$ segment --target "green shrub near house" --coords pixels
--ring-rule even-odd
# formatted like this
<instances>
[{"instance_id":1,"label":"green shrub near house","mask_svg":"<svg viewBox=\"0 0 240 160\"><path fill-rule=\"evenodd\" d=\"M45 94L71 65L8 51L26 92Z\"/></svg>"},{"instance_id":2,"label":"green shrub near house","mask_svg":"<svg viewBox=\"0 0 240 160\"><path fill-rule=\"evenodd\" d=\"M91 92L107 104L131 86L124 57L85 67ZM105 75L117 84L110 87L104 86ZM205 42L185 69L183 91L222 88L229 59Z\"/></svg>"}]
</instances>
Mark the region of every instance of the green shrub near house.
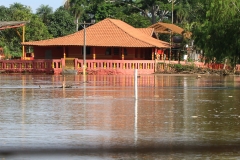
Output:
<instances>
[{"instance_id":1,"label":"green shrub near house","mask_svg":"<svg viewBox=\"0 0 240 160\"><path fill-rule=\"evenodd\" d=\"M183 65L181 64L170 64L170 67L176 71L176 72L189 71L193 71L195 68L194 64Z\"/></svg>"}]
</instances>

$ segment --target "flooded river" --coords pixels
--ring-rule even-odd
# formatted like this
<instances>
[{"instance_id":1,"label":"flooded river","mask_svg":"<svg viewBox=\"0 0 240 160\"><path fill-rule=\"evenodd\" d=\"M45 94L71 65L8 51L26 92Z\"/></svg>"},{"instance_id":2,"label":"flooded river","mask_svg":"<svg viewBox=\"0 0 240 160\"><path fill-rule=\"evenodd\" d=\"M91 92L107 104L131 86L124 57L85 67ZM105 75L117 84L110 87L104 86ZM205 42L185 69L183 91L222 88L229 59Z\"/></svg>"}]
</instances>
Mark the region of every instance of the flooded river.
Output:
<instances>
[{"instance_id":1,"label":"flooded river","mask_svg":"<svg viewBox=\"0 0 240 160\"><path fill-rule=\"evenodd\" d=\"M200 79L193 75L141 75L138 79L138 100L134 99L134 77L121 75L87 76L87 82L83 83L83 75L40 75L0 74L0 81L0 156L0 160L17 159L112 159L207 159L240 159L240 76L212 76L202 75Z\"/></svg>"}]
</instances>

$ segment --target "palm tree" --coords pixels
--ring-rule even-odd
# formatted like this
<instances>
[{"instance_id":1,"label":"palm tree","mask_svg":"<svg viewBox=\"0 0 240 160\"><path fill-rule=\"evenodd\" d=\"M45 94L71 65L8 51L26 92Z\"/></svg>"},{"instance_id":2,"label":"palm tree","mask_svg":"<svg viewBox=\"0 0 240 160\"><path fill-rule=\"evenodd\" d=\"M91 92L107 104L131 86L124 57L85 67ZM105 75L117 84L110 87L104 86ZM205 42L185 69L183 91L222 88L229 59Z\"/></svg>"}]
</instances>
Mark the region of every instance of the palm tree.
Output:
<instances>
[{"instance_id":1,"label":"palm tree","mask_svg":"<svg viewBox=\"0 0 240 160\"><path fill-rule=\"evenodd\" d=\"M179 4L179 5L176 6L176 22L178 23L182 23L186 22L189 16L190 8L190 6L188 2L186 3L185 4L182 0Z\"/></svg>"},{"instance_id":2,"label":"palm tree","mask_svg":"<svg viewBox=\"0 0 240 160\"><path fill-rule=\"evenodd\" d=\"M84 14L85 10L86 6L87 8L87 4L86 0L66 0L64 4L64 8L65 8L71 12L73 14L75 18L76 27L76 31L78 31L78 21L80 17Z\"/></svg>"},{"instance_id":3,"label":"palm tree","mask_svg":"<svg viewBox=\"0 0 240 160\"><path fill-rule=\"evenodd\" d=\"M63 5L65 9L70 9L70 1L72 0L64 0L64 5Z\"/></svg>"},{"instance_id":4,"label":"palm tree","mask_svg":"<svg viewBox=\"0 0 240 160\"><path fill-rule=\"evenodd\" d=\"M48 5L41 5L38 9L37 7L36 15L37 15L42 19L45 24L46 24L48 19L47 20L48 15L53 14L53 10L52 7L51 7Z\"/></svg>"}]
</instances>

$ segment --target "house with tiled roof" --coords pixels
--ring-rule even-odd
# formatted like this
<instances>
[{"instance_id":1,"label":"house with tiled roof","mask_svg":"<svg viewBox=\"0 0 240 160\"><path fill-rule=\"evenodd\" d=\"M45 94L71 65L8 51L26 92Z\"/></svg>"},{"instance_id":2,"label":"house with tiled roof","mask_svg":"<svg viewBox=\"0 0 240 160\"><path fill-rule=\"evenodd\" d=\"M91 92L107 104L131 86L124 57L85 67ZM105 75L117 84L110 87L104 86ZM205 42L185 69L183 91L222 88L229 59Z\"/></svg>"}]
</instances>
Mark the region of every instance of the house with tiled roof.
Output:
<instances>
[{"instance_id":1,"label":"house with tiled roof","mask_svg":"<svg viewBox=\"0 0 240 160\"><path fill-rule=\"evenodd\" d=\"M160 49L164 50L170 47L168 42L166 42L159 40L154 32L154 28L135 28L124 22L120 20L107 18L107 19L101 21L75 33L66 36L50 39L38 41L24 42L21 44L25 47L32 46L34 50L34 59L66 59L65 63L61 64L64 66L69 66L70 62L67 61L67 59L71 59L72 66L76 69L82 68L82 59L84 59L84 45L86 48L86 59L88 63L92 60L96 61L92 63L87 65L88 70L91 66L100 67L109 66L120 66L120 63L117 65L117 60L121 60L121 66L124 60L130 60L139 61L154 60L156 52ZM142 62L141 66L135 66L135 68L150 68L149 64L144 66ZM129 67L125 61L123 66L120 67L125 69ZM97 64L100 60L105 61L104 64ZM111 61L112 64L107 65L106 61ZM134 68L132 64L130 68ZM78 60L79 64L76 64Z\"/></svg>"},{"instance_id":2,"label":"house with tiled roof","mask_svg":"<svg viewBox=\"0 0 240 160\"><path fill-rule=\"evenodd\" d=\"M153 51L159 48L169 48L169 44L167 42L161 41L153 37L154 35L154 28L147 28L137 29L120 20L108 18L104 20L97 23L86 28L86 39L85 43L87 47L87 59L108 59L123 60L121 59L130 60L151 60ZM62 37L39 41L25 42L21 45L28 46L33 46L35 59L50 59L63 58L65 54L66 58L82 58L83 53L84 39L84 29L75 33Z\"/></svg>"}]
</instances>

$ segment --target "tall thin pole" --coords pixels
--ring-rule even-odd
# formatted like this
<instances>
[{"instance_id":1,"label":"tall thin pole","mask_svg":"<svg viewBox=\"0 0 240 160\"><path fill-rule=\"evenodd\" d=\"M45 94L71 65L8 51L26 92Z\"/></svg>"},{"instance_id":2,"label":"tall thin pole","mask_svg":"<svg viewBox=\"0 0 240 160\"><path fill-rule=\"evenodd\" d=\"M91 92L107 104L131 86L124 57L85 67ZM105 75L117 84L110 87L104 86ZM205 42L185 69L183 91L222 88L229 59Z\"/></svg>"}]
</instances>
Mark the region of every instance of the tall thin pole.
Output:
<instances>
[{"instance_id":1,"label":"tall thin pole","mask_svg":"<svg viewBox=\"0 0 240 160\"><path fill-rule=\"evenodd\" d=\"M170 63L171 59L172 45L172 31L170 29L170 46L169 59L169 65ZM171 66L169 66L169 67L170 67Z\"/></svg>"},{"instance_id":2,"label":"tall thin pole","mask_svg":"<svg viewBox=\"0 0 240 160\"><path fill-rule=\"evenodd\" d=\"M89 25L94 24L92 23L86 23L84 20L84 23L80 23L80 26L81 24L84 30L84 34L83 38L84 36L83 49L83 67L82 65L83 71L83 79L84 77L83 81L85 84L86 80L86 70L87 66L86 61L86 26Z\"/></svg>"},{"instance_id":3,"label":"tall thin pole","mask_svg":"<svg viewBox=\"0 0 240 160\"><path fill-rule=\"evenodd\" d=\"M137 78L138 74L138 70L136 68L134 71L134 86L135 100L139 99L138 98L138 79Z\"/></svg>"},{"instance_id":4,"label":"tall thin pole","mask_svg":"<svg viewBox=\"0 0 240 160\"><path fill-rule=\"evenodd\" d=\"M84 82L86 82L86 27L85 20L83 25L84 29L84 39L83 54L83 70Z\"/></svg>"},{"instance_id":5,"label":"tall thin pole","mask_svg":"<svg viewBox=\"0 0 240 160\"><path fill-rule=\"evenodd\" d=\"M172 44L172 32L170 29L170 47L169 60L169 65L171 60ZM174 0L171 0L172 4L172 25L173 23L173 14L174 6L173 8L174 4Z\"/></svg>"},{"instance_id":6,"label":"tall thin pole","mask_svg":"<svg viewBox=\"0 0 240 160\"><path fill-rule=\"evenodd\" d=\"M135 147L137 145L138 135L138 101L139 100L135 99L135 112L134 127L134 141Z\"/></svg>"},{"instance_id":7,"label":"tall thin pole","mask_svg":"<svg viewBox=\"0 0 240 160\"><path fill-rule=\"evenodd\" d=\"M76 20L76 32L77 32L79 27L78 26L79 22L78 24L78 17Z\"/></svg>"},{"instance_id":8,"label":"tall thin pole","mask_svg":"<svg viewBox=\"0 0 240 160\"><path fill-rule=\"evenodd\" d=\"M174 6L173 8L174 4L173 1L175 0L172 0L172 25L173 23L173 12Z\"/></svg>"}]
</instances>

